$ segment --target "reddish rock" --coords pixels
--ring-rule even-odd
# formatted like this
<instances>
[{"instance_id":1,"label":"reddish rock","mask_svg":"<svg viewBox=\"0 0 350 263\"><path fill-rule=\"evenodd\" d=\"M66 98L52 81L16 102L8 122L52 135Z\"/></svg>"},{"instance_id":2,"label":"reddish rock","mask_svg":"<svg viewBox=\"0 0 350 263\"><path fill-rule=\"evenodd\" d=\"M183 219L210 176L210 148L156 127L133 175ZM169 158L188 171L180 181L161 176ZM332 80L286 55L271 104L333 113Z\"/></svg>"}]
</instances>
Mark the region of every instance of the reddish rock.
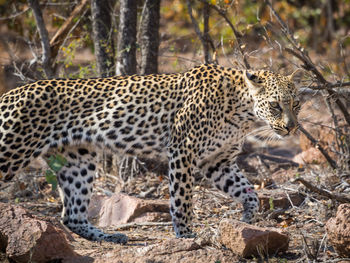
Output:
<instances>
[{"instance_id":1,"label":"reddish rock","mask_svg":"<svg viewBox=\"0 0 350 263\"><path fill-rule=\"evenodd\" d=\"M317 149L314 147L312 147L296 155L293 159L294 162L304 165L305 164L320 164L325 163L327 162L325 158L321 152Z\"/></svg>"},{"instance_id":2,"label":"reddish rock","mask_svg":"<svg viewBox=\"0 0 350 263\"><path fill-rule=\"evenodd\" d=\"M57 259L70 258L78 256L67 242L66 232L61 228L59 223L55 224L38 219L19 206L2 203L0 203L0 247L1 251L5 251L7 257L16 262L45 262Z\"/></svg>"},{"instance_id":3,"label":"reddish rock","mask_svg":"<svg viewBox=\"0 0 350 263\"><path fill-rule=\"evenodd\" d=\"M286 209L292 206L290 200L289 202L288 195L294 206L298 206L304 201L304 197L297 192L287 192L287 195L285 192L281 192L271 191L265 189L261 191L259 191L258 197L259 195L260 205L261 209L266 211L267 210L271 209L271 201L273 204L273 208L275 209L277 208Z\"/></svg>"},{"instance_id":4,"label":"reddish rock","mask_svg":"<svg viewBox=\"0 0 350 263\"><path fill-rule=\"evenodd\" d=\"M97 196L93 197L89 209L89 217L93 217L97 219L97 225L100 227L112 226L132 222L169 221L171 220L169 212L169 201L165 200L145 200L119 193L109 197L105 197Z\"/></svg>"},{"instance_id":5,"label":"reddish rock","mask_svg":"<svg viewBox=\"0 0 350 263\"><path fill-rule=\"evenodd\" d=\"M261 256L261 255L274 254L287 251L289 242L289 237L287 233L281 230L274 228L263 228L256 226L251 225L235 220L222 220L219 227L220 233L220 242L228 248L234 253L240 256L244 257Z\"/></svg>"},{"instance_id":6,"label":"reddish rock","mask_svg":"<svg viewBox=\"0 0 350 263\"><path fill-rule=\"evenodd\" d=\"M329 241L333 246L339 255L343 257L350 257L350 204L341 204L338 208L336 216L328 220L325 227L327 232Z\"/></svg>"}]
</instances>

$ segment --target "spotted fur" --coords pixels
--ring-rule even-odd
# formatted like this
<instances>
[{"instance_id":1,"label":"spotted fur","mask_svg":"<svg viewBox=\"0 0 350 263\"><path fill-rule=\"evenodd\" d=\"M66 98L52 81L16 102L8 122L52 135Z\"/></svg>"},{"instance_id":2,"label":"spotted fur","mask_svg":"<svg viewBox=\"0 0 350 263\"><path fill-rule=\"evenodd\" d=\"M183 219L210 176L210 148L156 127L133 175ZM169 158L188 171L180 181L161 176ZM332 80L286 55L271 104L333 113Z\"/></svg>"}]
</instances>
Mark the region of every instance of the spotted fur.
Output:
<instances>
[{"instance_id":1,"label":"spotted fur","mask_svg":"<svg viewBox=\"0 0 350 263\"><path fill-rule=\"evenodd\" d=\"M133 76L90 79L61 79L43 80L14 89L0 98L0 169L3 176L9 176L24 168L36 157L59 151L67 160L65 167L58 172L58 180L63 204L62 223L74 232L90 240L104 240L120 243L128 242L124 234L106 234L94 227L88 222L87 213L96 167L97 153L99 149L108 149L113 153L143 156L150 158L162 158L169 161L169 166L171 213L176 237L191 237L193 174L198 171L202 172L215 186L243 204L244 210L242 219L247 222L253 222L259 206L257 196L252 186L243 175L235 162L246 134L250 132L257 117L264 120L282 137L294 131L297 127L296 114L299 108L295 93L295 88L290 78L267 71L245 71L211 65L202 65L184 73L140 76Z\"/></svg>"}]
</instances>

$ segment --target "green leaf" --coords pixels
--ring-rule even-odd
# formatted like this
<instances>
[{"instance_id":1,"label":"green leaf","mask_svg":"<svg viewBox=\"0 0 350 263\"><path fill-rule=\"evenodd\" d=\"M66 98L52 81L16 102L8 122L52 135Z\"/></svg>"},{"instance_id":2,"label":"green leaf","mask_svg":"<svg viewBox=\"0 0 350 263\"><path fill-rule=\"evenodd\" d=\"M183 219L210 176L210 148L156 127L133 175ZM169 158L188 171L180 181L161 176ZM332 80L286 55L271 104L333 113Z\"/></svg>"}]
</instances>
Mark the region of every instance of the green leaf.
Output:
<instances>
[{"instance_id":1,"label":"green leaf","mask_svg":"<svg viewBox=\"0 0 350 263\"><path fill-rule=\"evenodd\" d=\"M270 211L273 211L274 209L274 201L273 203L274 200L271 196L269 199Z\"/></svg>"},{"instance_id":2,"label":"green leaf","mask_svg":"<svg viewBox=\"0 0 350 263\"><path fill-rule=\"evenodd\" d=\"M56 156L50 156L48 160L48 165L54 172L58 172L67 162L67 160L62 156L57 154Z\"/></svg>"},{"instance_id":3,"label":"green leaf","mask_svg":"<svg viewBox=\"0 0 350 263\"><path fill-rule=\"evenodd\" d=\"M57 183L57 178L53 171L51 170L47 170L45 174L45 176L47 183L52 185L52 191L56 190L57 189L58 181Z\"/></svg>"}]
</instances>

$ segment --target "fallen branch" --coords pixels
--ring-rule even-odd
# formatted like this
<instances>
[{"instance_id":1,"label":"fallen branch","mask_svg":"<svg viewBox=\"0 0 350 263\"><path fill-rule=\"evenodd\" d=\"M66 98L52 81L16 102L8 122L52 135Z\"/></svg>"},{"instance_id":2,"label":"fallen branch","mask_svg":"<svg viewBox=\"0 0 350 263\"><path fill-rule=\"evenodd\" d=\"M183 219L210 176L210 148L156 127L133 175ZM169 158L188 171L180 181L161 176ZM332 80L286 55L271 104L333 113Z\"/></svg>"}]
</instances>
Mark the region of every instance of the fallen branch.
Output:
<instances>
[{"instance_id":1,"label":"fallen branch","mask_svg":"<svg viewBox=\"0 0 350 263\"><path fill-rule=\"evenodd\" d=\"M314 137L301 126L300 125L299 129L310 141L314 147L320 151L326 159L332 168L335 169L337 168L336 162L332 159L319 143Z\"/></svg>"},{"instance_id":2,"label":"fallen branch","mask_svg":"<svg viewBox=\"0 0 350 263\"><path fill-rule=\"evenodd\" d=\"M321 195L333 200L335 200L341 203L348 203L350 202L350 198L346 197L347 196L331 193L330 191L322 189L313 185L309 182L301 178L297 178L292 182L299 182L301 183L310 190Z\"/></svg>"},{"instance_id":3,"label":"fallen branch","mask_svg":"<svg viewBox=\"0 0 350 263\"><path fill-rule=\"evenodd\" d=\"M121 230L126 229L139 227L146 226L171 226L172 224L172 222L142 222L140 223L134 222L130 223L123 224L113 227L114 229Z\"/></svg>"}]
</instances>

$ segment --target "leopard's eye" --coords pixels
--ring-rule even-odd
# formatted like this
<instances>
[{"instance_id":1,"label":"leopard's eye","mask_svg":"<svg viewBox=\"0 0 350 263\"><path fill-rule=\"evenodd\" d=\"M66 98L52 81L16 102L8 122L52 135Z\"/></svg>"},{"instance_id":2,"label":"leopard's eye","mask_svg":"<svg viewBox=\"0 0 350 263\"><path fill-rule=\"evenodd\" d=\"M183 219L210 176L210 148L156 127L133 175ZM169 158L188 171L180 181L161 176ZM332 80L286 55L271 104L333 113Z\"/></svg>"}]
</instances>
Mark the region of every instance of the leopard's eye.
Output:
<instances>
[{"instance_id":1,"label":"leopard's eye","mask_svg":"<svg viewBox=\"0 0 350 263\"><path fill-rule=\"evenodd\" d=\"M278 102L274 101L271 101L269 102L270 106L274 109L276 109L280 110L281 108Z\"/></svg>"},{"instance_id":2,"label":"leopard's eye","mask_svg":"<svg viewBox=\"0 0 350 263\"><path fill-rule=\"evenodd\" d=\"M293 107L298 107L300 105L300 101L294 101L293 103Z\"/></svg>"}]
</instances>

